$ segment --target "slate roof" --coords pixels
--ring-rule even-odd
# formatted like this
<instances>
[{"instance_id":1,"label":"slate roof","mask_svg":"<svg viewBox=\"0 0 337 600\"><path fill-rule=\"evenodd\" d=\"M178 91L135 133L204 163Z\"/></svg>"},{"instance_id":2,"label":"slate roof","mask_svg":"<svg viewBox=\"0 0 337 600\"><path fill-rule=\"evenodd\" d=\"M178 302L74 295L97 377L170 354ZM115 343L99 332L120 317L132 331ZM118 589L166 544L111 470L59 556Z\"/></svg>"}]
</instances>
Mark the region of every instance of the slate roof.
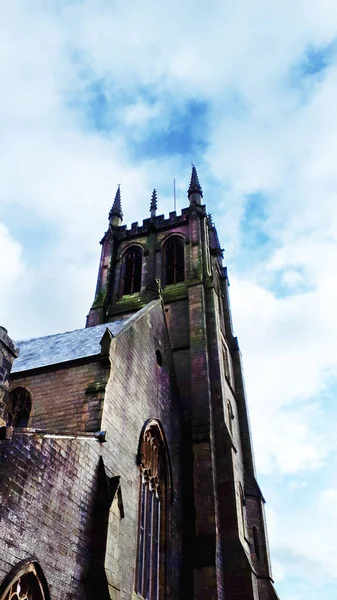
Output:
<instances>
[{"instance_id":1,"label":"slate roof","mask_svg":"<svg viewBox=\"0 0 337 600\"><path fill-rule=\"evenodd\" d=\"M121 332L132 317L131 317L121 320L96 326L53 335L16 342L14 343L20 350L18 358L14 361L11 373L15 373L46 366L53 365L86 357L94 356L100 354L101 350L100 342L107 327L114 336Z\"/></svg>"}]
</instances>

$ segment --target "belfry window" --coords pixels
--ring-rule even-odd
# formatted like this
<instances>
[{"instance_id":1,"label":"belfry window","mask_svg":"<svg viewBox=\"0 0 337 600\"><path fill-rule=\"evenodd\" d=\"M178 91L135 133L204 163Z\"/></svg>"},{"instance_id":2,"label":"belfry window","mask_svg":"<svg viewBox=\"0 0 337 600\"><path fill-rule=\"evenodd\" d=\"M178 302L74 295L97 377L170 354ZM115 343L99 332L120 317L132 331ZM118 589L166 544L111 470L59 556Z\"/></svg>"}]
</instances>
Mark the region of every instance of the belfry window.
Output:
<instances>
[{"instance_id":1,"label":"belfry window","mask_svg":"<svg viewBox=\"0 0 337 600\"><path fill-rule=\"evenodd\" d=\"M131 246L126 252L124 257L123 274L123 295L135 293L140 291L141 287L142 265L142 253L141 249L137 246Z\"/></svg>"},{"instance_id":2,"label":"belfry window","mask_svg":"<svg viewBox=\"0 0 337 600\"><path fill-rule=\"evenodd\" d=\"M20 427L27 427L29 421L32 405L30 393L26 389L22 387L18 387L11 391L9 396L9 400L7 412L7 426Z\"/></svg>"},{"instance_id":3,"label":"belfry window","mask_svg":"<svg viewBox=\"0 0 337 600\"><path fill-rule=\"evenodd\" d=\"M136 574L136 590L145 600L161 600L165 599L166 557L166 530L167 516L168 466L167 457L161 431L156 421L151 421L143 433L140 445L140 484L137 563Z\"/></svg>"},{"instance_id":4,"label":"belfry window","mask_svg":"<svg viewBox=\"0 0 337 600\"><path fill-rule=\"evenodd\" d=\"M166 285L178 283L184 281L185 277L184 256L184 244L183 239L179 236L171 236L165 244L164 259L165 271L164 278Z\"/></svg>"}]
</instances>

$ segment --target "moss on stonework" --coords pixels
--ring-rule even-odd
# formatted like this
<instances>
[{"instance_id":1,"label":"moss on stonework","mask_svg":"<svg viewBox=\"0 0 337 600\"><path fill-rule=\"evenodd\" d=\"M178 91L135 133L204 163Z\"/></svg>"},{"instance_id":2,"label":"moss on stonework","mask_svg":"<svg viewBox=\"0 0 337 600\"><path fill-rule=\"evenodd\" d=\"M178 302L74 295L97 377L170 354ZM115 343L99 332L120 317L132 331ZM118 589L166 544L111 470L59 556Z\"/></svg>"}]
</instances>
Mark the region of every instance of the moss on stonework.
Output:
<instances>
[{"instance_id":1,"label":"moss on stonework","mask_svg":"<svg viewBox=\"0 0 337 600\"><path fill-rule=\"evenodd\" d=\"M113 308L113 313L117 312L133 310L138 310L144 306L145 304L142 298L139 293L133 294L125 295L117 302Z\"/></svg>"},{"instance_id":2,"label":"moss on stonework","mask_svg":"<svg viewBox=\"0 0 337 600\"><path fill-rule=\"evenodd\" d=\"M180 282L182 283L173 284L166 286L163 291L163 296L164 302L181 299L186 297L187 295L187 287L186 282Z\"/></svg>"},{"instance_id":3,"label":"moss on stonework","mask_svg":"<svg viewBox=\"0 0 337 600\"><path fill-rule=\"evenodd\" d=\"M104 304L106 296L106 291L100 291L96 296L93 303L92 308L100 308L104 306Z\"/></svg>"}]
</instances>

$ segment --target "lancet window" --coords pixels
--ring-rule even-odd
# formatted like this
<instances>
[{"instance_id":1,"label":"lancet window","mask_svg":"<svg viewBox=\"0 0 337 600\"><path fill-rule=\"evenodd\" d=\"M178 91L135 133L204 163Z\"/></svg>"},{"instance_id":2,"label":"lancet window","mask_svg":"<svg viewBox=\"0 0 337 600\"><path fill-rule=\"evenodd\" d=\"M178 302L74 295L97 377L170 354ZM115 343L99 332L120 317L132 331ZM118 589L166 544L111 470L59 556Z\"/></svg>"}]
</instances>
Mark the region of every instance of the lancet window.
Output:
<instances>
[{"instance_id":1,"label":"lancet window","mask_svg":"<svg viewBox=\"0 0 337 600\"><path fill-rule=\"evenodd\" d=\"M256 526L253 526L252 530L253 534L253 542L254 552L258 560L259 558L260 560L260 550L259 545L258 532Z\"/></svg>"},{"instance_id":2,"label":"lancet window","mask_svg":"<svg viewBox=\"0 0 337 600\"><path fill-rule=\"evenodd\" d=\"M240 483L239 487L240 501L240 507L242 526L243 536L246 536L246 502L245 497L241 483Z\"/></svg>"},{"instance_id":3,"label":"lancet window","mask_svg":"<svg viewBox=\"0 0 337 600\"><path fill-rule=\"evenodd\" d=\"M137 246L130 246L127 250L124 256L123 273L123 295L135 293L140 291L141 287L142 265L142 250Z\"/></svg>"},{"instance_id":4,"label":"lancet window","mask_svg":"<svg viewBox=\"0 0 337 600\"><path fill-rule=\"evenodd\" d=\"M233 435L233 421L234 417L231 404L229 400L227 403L227 414L228 424L231 435Z\"/></svg>"},{"instance_id":5,"label":"lancet window","mask_svg":"<svg viewBox=\"0 0 337 600\"><path fill-rule=\"evenodd\" d=\"M15 427L27 427L29 420L32 406L31 397L30 393L26 389L22 387L18 387L11 391L9 397L9 401L7 411L7 425Z\"/></svg>"},{"instance_id":6,"label":"lancet window","mask_svg":"<svg viewBox=\"0 0 337 600\"><path fill-rule=\"evenodd\" d=\"M166 451L160 427L156 421L152 421L146 428L141 440L140 449L140 485L137 564L136 575L136 590L145 600L164 600L165 596L166 560L166 543L167 515L168 467Z\"/></svg>"},{"instance_id":7,"label":"lancet window","mask_svg":"<svg viewBox=\"0 0 337 600\"><path fill-rule=\"evenodd\" d=\"M166 285L178 283L184 281L185 277L184 252L184 240L179 236L175 236L170 237L166 243L164 249L164 278Z\"/></svg>"}]
</instances>

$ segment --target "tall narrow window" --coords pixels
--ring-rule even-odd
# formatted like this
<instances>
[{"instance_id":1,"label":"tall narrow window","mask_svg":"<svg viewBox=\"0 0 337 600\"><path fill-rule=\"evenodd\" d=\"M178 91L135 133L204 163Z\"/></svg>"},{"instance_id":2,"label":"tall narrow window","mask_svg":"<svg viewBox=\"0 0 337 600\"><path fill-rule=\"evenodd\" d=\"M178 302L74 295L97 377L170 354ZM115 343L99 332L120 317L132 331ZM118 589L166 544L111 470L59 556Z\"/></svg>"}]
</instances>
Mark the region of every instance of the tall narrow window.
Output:
<instances>
[{"instance_id":1,"label":"tall narrow window","mask_svg":"<svg viewBox=\"0 0 337 600\"><path fill-rule=\"evenodd\" d=\"M246 509L246 505L245 498L243 490L241 483L240 484L239 488L240 498L240 507L242 526L243 535L245 538L246 534L246 513L245 515Z\"/></svg>"},{"instance_id":2,"label":"tall narrow window","mask_svg":"<svg viewBox=\"0 0 337 600\"><path fill-rule=\"evenodd\" d=\"M223 360L225 375L228 380L230 376L229 360L229 356L227 347L224 344L222 348L223 350Z\"/></svg>"},{"instance_id":3,"label":"tall narrow window","mask_svg":"<svg viewBox=\"0 0 337 600\"><path fill-rule=\"evenodd\" d=\"M231 435L233 435L233 422L234 416L232 411L232 407L230 401L228 401L227 404L227 414L228 424Z\"/></svg>"},{"instance_id":4,"label":"tall narrow window","mask_svg":"<svg viewBox=\"0 0 337 600\"><path fill-rule=\"evenodd\" d=\"M165 267L165 281L166 285L173 284L184 281L185 277L184 256L184 244L183 239L179 236L171 236L168 240L165 245L164 261Z\"/></svg>"},{"instance_id":5,"label":"tall narrow window","mask_svg":"<svg viewBox=\"0 0 337 600\"><path fill-rule=\"evenodd\" d=\"M232 388L236 389L235 388L233 369L232 360L231 355L226 345L224 343L223 345L223 360L225 375Z\"/></svg>"},{"instance_id":6,"label":"tall narrow window","mask_svg":"<svg viewBox=\"0 0 337 600\"><path fill-rule=\"evenodd\" d=\"M252 530L253 534L253 538L254 552L258 560L259 558L260 560L260 552L259 545L258 532L256 526L253 526Z\"/></svg>"},{"instance_id":7,"label":"tall narrow window","mask_svg":"<svg viewBox=\"0 0 337 600\"><path fill-rule=\"evenodd\" d=\"M139 510L138 541L137 567L136 574L136 591L146 600L161 600L165 599L166 557L167 502L168 480L168 464L166 450L161 430L157 421L151 421L145 429L141 439L139 460L140 464L140 487Z\"/></svg>"},{"instance_id":8,"label":"tall narrow window","mask_svg":"<svg viewBox=\"0 0 337 600\"><path fill-rule=\"evenodd\" d=\"M22 387L18 387L11 391L9 397L8 409L7 414L7 425L15 427L27 427L28 425L30 415L32 406L30 393L26 389Z\"/></svg>"},{"instance_id":9,"label":"tall narrow window","mask_svg":"<svg viewBox=\"0 0 337 600\"><path fill-rule=\"evenodd\" d=\"M140 291L141 287L142 263L142 253L141 249L137 246L131 246L126 252L124 258L124 267L123 272L124 276L123 287L123 295L135 293Z\"/></svg>"}]
</instances>

